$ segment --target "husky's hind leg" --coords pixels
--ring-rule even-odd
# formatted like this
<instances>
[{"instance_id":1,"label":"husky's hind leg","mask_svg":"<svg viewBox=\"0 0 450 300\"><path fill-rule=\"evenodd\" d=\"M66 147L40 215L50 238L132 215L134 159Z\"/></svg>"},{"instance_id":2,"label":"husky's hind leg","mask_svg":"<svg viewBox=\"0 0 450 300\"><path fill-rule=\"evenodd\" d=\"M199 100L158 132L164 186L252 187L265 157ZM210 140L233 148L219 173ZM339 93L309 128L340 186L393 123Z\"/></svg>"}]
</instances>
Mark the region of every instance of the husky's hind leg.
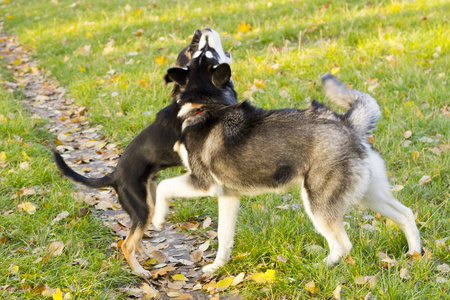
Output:
<instances>
[{"instance_id":1,"label":"husky's hind leg","mask_svg":"<svg viewBox=\"0 0 450 300\"><path fill-rule=\"evenodd\" d=\"M416 252L421 254L420 234L415 222L414 214L411 209L405 206L396 199L392 194L386 173L384 162L378 154L374 152L370 154L370 161L372 173L372 179L370 183L369 188L361 202L361 204L373 210L390 219L399 226L401 230L405 233L409 248L408 253L412 255Z\"/></svg>"},{"instance_id":2,"label":"husky's hind leg","mask_svg":"<svg viewBox=\"0 0 450 300\"><path fill-rule=\"evenodd\" d=\"M330 251L329 255L324 260L329 267L333 266L337 263L350 252L352 245L345 230L343 222L343 213L346 210L341 208L336 210L330 209L339 213L330 213L330 211L319 211L316 209L311 209L311 200L305 188L302 188L302 198L305 205L305 208L316 229L324 236L327 241Z\"/></svg>"}]
</instances>

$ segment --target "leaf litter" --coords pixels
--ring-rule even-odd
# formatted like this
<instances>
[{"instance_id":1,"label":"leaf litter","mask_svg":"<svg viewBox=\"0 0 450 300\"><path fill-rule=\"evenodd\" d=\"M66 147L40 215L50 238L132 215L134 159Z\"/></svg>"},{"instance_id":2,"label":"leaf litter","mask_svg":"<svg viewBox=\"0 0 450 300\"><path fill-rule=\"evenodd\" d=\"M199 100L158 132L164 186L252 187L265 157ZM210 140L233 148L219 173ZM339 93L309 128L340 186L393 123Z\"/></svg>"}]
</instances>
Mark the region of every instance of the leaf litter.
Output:
<instances>
[{"instance_id":1,"label":"leaf litter","mask_svg":"<svg viewBox=\"0 0 450 300\"><path fill-rule=\"evenodd\" d=\"M25 96L24 102L31 112L32 118L49 119L46 129L55 135L54 145L70 166L80 173L88 173L92 177L99 177L113 170L122 152L113 141L101 134L101 127L92 127L88 121L89 108L76 106L74 98L68 98L66 89L62 86L46 72L38 67L38 62L31 58L29 51L19 45L15 37L1 32L0 37L0 51L13 74L15 82L4 82L8 87L21 91ZM151 271L152 277L146 282L139 286L119 289L119 291L135 297L150 299L157 297L180 299L209 299L210 297L201 291L206 284L212 284L213 293L221 292L244 281L244 273L222 279L217 283L213 277L205 278L200 268L210 259L215 256L215 249L210 249L210 240L217 237L217 230L208 230L205 236L198 229L213 229L211 217L207 217L202 224L195 221L181 225L189 229L189 233L182 233L176 229L180 227L169 223L160 231L148 230L145 234L144 247L152 253L152 257L139 257L140 262ZM83 202L88 206L80 208L80 216L86 216L91 211L115 234L122 238L128 234L130 223L128 218L117 201L116 193L111 189L104 190L80 190L73 195L75 199ZM43 256L32 263L46 263L53 256L62 254L67 244L61 241L54 241L44 249L38 249ZM54 289L43 285L26 288L44 296L58 299L71 293L62 294L60 287ZM40 207L30 201L22 201L18 206L19 210L33 215ZM14 198L37 195L36 187L24 187L13 196ZM92 51L90 45L85 45L75 51L74 55L90 56ZM89 265L88 258L76 258L71 263L75 266L85 267ZM108 55L117 50L111 39L103 50L103 55ZM62 211L53 219L52 224L60 222L69 216L68 211ZM0 161L3 166L9 162L5 152L0 152ZM16 290L13 286L1 286L0 289L12 292ZM119 252L121 240L110 247ZM169 60L163 56L158 58L161 64ZM29 167L29 163L25 163L20 166L26 171ZM137 30L137 35L142 34L142 30Z\"/></svg>"}]
</instances>

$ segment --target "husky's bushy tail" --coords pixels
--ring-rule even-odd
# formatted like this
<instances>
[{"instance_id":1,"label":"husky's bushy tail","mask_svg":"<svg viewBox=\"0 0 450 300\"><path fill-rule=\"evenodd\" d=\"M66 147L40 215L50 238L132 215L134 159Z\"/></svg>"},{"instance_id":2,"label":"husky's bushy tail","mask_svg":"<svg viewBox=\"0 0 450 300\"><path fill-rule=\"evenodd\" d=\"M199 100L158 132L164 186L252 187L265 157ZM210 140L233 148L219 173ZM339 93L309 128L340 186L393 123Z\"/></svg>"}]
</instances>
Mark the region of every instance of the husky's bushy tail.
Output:
<instances>
[{"instance_id":1,"label":"husky's bushy tail","mask_svg":"<svg viewBox=\"0 0 450 300\"><path fill-rule=\"evenodd\" d=\"M325 94L330 100L345 109L348 109L347 113L343 116L362 137L367 137L376 126L377 122L381 116L381 110L375 99L370 95L360 91L351 89L346 86L330 74L327 73L321 77Z\"/></svg>"}]
</instances>

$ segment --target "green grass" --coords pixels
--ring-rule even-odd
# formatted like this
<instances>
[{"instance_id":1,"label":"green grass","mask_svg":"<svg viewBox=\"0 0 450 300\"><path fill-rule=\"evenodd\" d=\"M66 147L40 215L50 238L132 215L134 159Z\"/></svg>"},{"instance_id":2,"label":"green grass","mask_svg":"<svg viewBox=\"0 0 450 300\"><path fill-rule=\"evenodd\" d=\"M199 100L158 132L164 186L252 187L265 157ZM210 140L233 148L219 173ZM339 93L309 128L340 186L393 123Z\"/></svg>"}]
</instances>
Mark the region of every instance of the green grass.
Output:
<instances>
[{"instance_id":1,"label":"green grass","mask_svg":"<svg viewBox=\"0 0 450 300\"><path fill-rule=\"evenodd\" d=\"M0 89L0 114L3 118L0 124L0 152L4 154L3 163L0 167L0 257L0 286L11 285L17 290L12 294L0 288L0 298L17 299L39 298L41 292L31 292L30 289L47 284L50 289L60 288L74 297L100 299L107 297L116 297L116 289L137 280L121 269L122 260L113 257L114 253L108 246L115 240L110 231L102 225L100 221L90 217L78 217L78 209L84 204L77 200L69 183L58 175L48 149L53 137L43 129L44 121L30 118L27 111L22 107L20 94ZM49 244L57 241L65 243L62 255L51 256L46 262L35 262L40 258L44 258L48 253ZM34 203L38 207L33 215L19 210L17 206L26 202ZM34 188L37 194L25 196L17 196L21 188ZM78 258L87 259L90 265L86 267L72 266L72 262ZM68 217L53 225L52 220L62 211L68 211ZM4 78L10 79L8 74L2 74ZM29 170L22 164L28 162Z\"/></svg>"},{"instance_id":2,"label":"green grass","mask_svg":"<svg viewBox=\"0 0 450 300\"><path fill-rule=\"evenodd\" d=\"M77 104L88 106L90 123L103 125L103 132L125 146L152 120L156 112L169 103L169 87L163 87L162 77L166 69L174 63L178 51L190 41L188 37L197 28L211 27L222 34L224 47L233 53L233 81L242 100L256 80L264 80L264 86L252 95L256 105L269 108L306 107L310 99L324 100L319 79L323 73L339 67L338 77L356 89L368 91L377 99L383 111L383 116L374 135L374 146L384 157L394 185L405 186L395 195L416 213L424 247L433 254L411 266L401 257L407 247L405 238L399 229L388 225L385 219L363 220L360 209L351 210L346 221L350 224L349 235L354 247L350 255L356 261L356 265L342 264L331 270L314 265L327 254L311 255L304 250L307 245L315 244L327 247L326 242L315 230L302 209L298 212L275 209L284 202L282 195L267 195L242 199L233 256L244 253L250 254L231 261L223 270L224 274L262 272L269 268L276 269L277 282L263 289L252 281L238 288L245 298L305 298L310 297L329 298L338 284L344 289L343 298L356 299L366 295L370 290L379 299L430 299L446 297L450 292L449 283L437 283L436 277L450 277L436 270L437 265L450 261L450 253L443 247L436 247L435 240L450 236L449 213L450 155L448 150L436 155L428 149L450 143L450 118L444 116L441 110L448 102L450 35L448 14L450 1L269 1L244 3L240 1L209 1L205 3L194 1L60 1L56 5L51 1L18 1L2 4L2 10L14 18L4 18L6 29L14 33L33 50L41 65L67 87ZM2 170L9 184L2 184L2 198L9 209L16 208L19 200L9 201L12 194L23 186L40 184L50 189L69 189L68 183L60 178L51 166L43 145L25 151L40 168L23 176ZM174 221L199 220L209 215L217 222L216 200L177 200L174 210ZM50 206L59 204L53 214L75 208L71 197L48 191L41 200ZM3 143L1 148L8 147L9 166L18 171L16 164L22 161L21 150L16 142ZM133 281L118 270L101 283L101 287L90 287L96 293L117 281ZM11 254L13 241L6 245L6 268L20 258L34 260L29 253ZM382 268L376 255L378 251L386 252L399 262L389 270ZM354 277L376 275L376 286L355 285ZM13 231L20 235L45 236L41 227ZM313 279L319 291L311 297L303 286ZM67 288L70 283L69 276L62 276L52 284ZM29 137L38 145L45 144L45 133L34 134ZM408 268L412 278L407 280L399 278L399 270L402 266ZM420 187L418 183L423 175L432 176L432 184ZM412 130L411 145L404 147L403 132ZM104 50L110 38L114 39L114 51L105 55ZM88 233L97 223L89 217L83 226ZM239 33L238 26L243 21L252 26L248 32ZM367 223L379 228L373 233L359 228ZM8 127L6 135L2 129L2 141L14 138ZM162 173L161 178L180 174L176 170ZM290 260L287 264L276 260L279 253ZM163 56L169 59L160 66L154 59ZM12 230L6 221L1 228L8 233ZM421 142L422 137L432 137L433 143ZM297 192L293 190L294 202L301 203ZM39 209L34 216L22 215L32 221L38 217ZM17 238L23 247L30 238ZM138 37L132 34L142 27L144 33ZM90 44L89 54L79 50ZM73 239L90 237L74 233ZM108 253L103 247L96 255ZM69 233L60 239L72 240ZM118 97L111 97L112 92L119 92ZM5 278L10 285L11 276Z\"/></svg>"}]
</instances>

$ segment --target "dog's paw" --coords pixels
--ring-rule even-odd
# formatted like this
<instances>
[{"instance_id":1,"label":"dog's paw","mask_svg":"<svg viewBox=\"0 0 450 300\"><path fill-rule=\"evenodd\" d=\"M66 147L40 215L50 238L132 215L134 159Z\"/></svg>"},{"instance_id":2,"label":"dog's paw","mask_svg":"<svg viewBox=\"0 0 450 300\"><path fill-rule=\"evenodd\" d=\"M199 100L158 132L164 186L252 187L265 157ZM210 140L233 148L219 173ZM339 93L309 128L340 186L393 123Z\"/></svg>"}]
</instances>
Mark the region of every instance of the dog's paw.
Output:
<instances>
[{"instance_id":1,"label":"dog's paw","mask_svg":"<svg viewBox=\"0 0 450 300\"><path fill-rule=\"evenodd\" d=\"M149 278L153 276L151 275L150 271L143 269L145 268L140 268L137 270L132 271L137 275L137 276L145 278Z\"/></svg>"},{"instance_id":2,"label":"dog's paw","mask_svg":"<svg viewBox=\"0 0 450 300\"><path fill-rule=\"evenodd\" d=\"M210 264L203 267L202 270L205 276L210 276L214 274L214 273L221 267L217 265L213 263L214 264Z\"/></svg>"},{"instance_id":3,"label":"dog's paw","mask_svg":"<svg viewBox=\"0 0 450 300\"><path fill-rule=\"evenodd\" d=\"M152 223L155 229L160 230L164 227L165 220L160 218L155 217L152 219Z\"/></svg>"}]
</instances>

